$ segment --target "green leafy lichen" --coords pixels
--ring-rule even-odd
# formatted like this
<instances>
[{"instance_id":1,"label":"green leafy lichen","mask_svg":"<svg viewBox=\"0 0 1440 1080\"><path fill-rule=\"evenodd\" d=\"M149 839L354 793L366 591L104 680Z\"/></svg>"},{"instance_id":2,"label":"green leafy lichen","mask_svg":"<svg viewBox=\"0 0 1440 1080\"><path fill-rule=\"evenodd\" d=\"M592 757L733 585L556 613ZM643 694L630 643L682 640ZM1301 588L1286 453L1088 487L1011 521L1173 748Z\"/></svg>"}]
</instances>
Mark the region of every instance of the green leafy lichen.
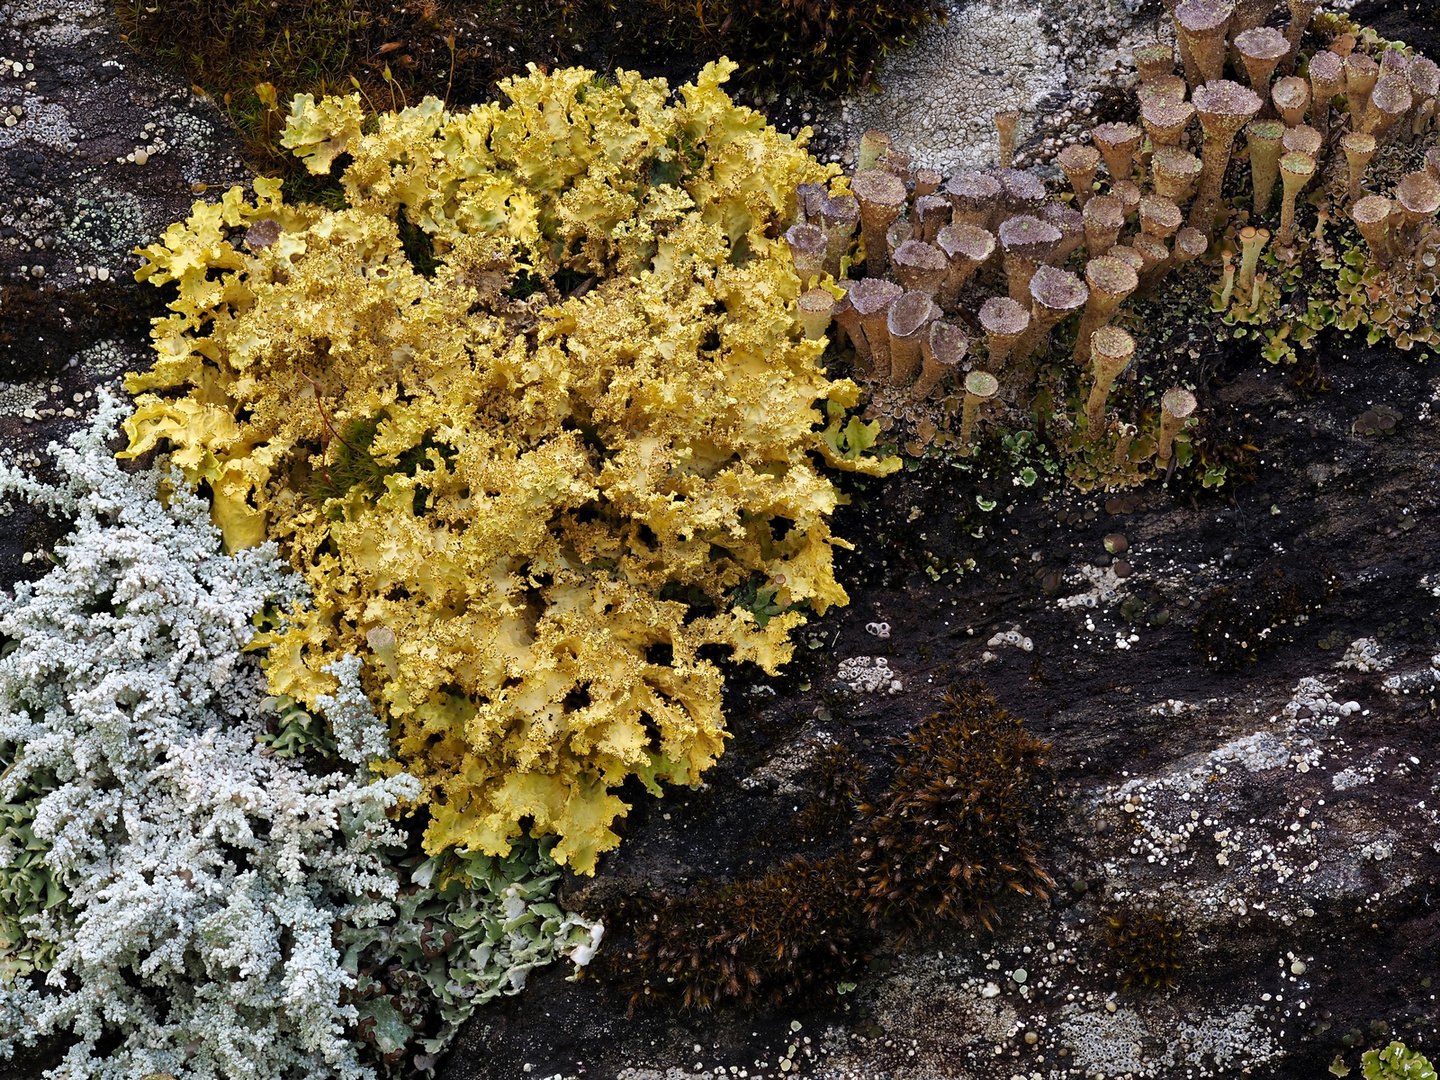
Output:
<instances>
[{"instance_id":1,"label":"green leafy lichen","mask_svg":"<svg viewBox=\"0 0 1440 1080\"><path fill-rule=\"evenodd\" d=\"M1435 1080L1437 1073L1427 1058L1418 1051L1409 1050L1402 1042L1392 1041L1385 1049L1366 1051L1362 1056L1362 1074L1366 1080Z\"/></svg>"},{"instance_id":2,"label":"green leafy lichen","mask_svg":"<svg viewBox=\"0 0 1440 1080\"><path fill-rule=\"evenodd\" d=\"M0 983L8 983L32 970L47 970L53 962L55 951L53 943L33 938L29 932L40 913L64 904L67 897L59 879L45 860L50 844L36 837L32 824L43 794L21 792L0 803Z\"/></svg>"},{"instance_id":3,"label":"green leafy lichen","mask_svg":"<svg viewBox=\"0 0 1440 1080\"><path fill-rule=\"evenodd\" d=\"M564 911L553 898L561 872L549 854L556 838L518 842L505 857L449 852L417 861L408 871L409 885L395 901L396 919L372 928L346 927L339 936L344 949L343 967L357 977L357 986L346 995L360 1013L359 1033L386 1060L398 1060L408 1047L430 1056L443 1050L479 1005L522 991L529 972L567 956L583 967L601 943L602 925Z\"/></svg>"}]
</instances>

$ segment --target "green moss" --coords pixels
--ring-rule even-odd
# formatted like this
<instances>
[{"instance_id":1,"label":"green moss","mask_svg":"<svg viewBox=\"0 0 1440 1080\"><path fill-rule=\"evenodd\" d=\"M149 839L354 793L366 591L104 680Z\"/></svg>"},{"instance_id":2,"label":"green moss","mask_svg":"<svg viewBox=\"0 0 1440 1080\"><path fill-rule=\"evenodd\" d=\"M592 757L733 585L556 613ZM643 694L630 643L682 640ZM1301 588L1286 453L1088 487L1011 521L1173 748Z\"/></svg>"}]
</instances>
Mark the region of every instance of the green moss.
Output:
<instances>
[{"instance_id":1,"label":"green moss","mask_svg":"<svg viewBox=\"0 0 1440 1080\"><path fill-rule=\"evenodd\" d=\"M371 447L386 416L383 412L377 418L352 421L341 430L335 428L327 413L323 427L329 437L320 452L320 460L300 485L308 501L323 505L330 502L327 511L334 520L340 520L344 510L337 503L356 487L372 498L385 494L387 476L414 477L431 463L430 456L433 452L447 463L455 457L454 449L427 436L420 444L398 456L394 465L383 464L371 454ZM414 511L417 515L425 512L428 490L417 487Z\"/></svg>"},{"instance_id":2,"label":"green moss","mask_svg":"<svg viewBox=\"0 0 1440 1080\"><path fill-rule=\"evenodd\" d=\"M423 277L432 278L439 263L436 256L433 242L429 234L412 222L403 207L396 217L398 231L402 249L415 271ZM535 291L540 285L535 281L529 292Z\"/></svg>"},{"instance_id":3,"label":"green moss","mask_svg":"<svg viewBox=\"0 0 1440 1080\"><path fill-rule=\"evenodd\" d=\"M266 105L267 86L271 101L286 101L295 91L348 88L348 77L379 47L382 27L363 0L318 0L314 2L248 0L119 0L115 8L128 42L137 49L171 65L217 102L269 166L281 160L273 142L284 121L273 106Z\"/></svg>"}]
</instances>

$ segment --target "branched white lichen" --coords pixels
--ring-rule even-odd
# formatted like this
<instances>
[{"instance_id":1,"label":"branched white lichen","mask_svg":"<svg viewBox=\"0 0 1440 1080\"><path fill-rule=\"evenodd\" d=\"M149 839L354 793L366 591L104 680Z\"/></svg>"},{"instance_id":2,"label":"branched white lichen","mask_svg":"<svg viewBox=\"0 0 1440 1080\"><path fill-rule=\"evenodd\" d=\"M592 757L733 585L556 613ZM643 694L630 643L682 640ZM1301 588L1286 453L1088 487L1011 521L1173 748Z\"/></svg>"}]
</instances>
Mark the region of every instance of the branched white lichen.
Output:
<instances>
[{"instance_id":1,"label":"branched white lichen","mask_svg":"<svg viewBox=\"0 0 1440 1080\"><path fill-rule=\"evenodd\" d=\"M322 695L316 699L316 706L330 722L337 745L337 752L342 759L357 764L364 764L390 755L388 731L361 687L360 677L362 666L361 659L351 653L327 667L326 671L337 678L339 685L334 695Z\"/></svg>"},{"instance_id":2,"label":"branched white lichen","mask_svg":"<svg viewBox=\"0 0 1440 1080\"><path fill-rule=\"evenodd\" d=\"M181 1080L272 1080L371 1077L362 1044L390 1060L418 1045L415 1066L424 1070L478 1004L522 989L529 971L563 956L584 967L600 944L604 927L552 903L558 872L545 844L525 843L504 860L478 855L427 860L401 878L405 839L386 812L421 795L419 782L390 763L389 733L360 686L361 660L350 654L328 666L339 687L316 702L332 731L334 753L350 765L324 775L261 740L274 707L250 645L261 610L291 610L307 593L270 544L225 555L206 503L164 467L126 475L104 444L126 409L103 392L93 425L52 450L62 483L50 486L0 462L0 496L17 495L74 517L74 531L55 551L56 570L0 601L0 807L33 839L24 866L6 856L5 888L23 872L29 902L0 935L0 1056L19 1043L67 1030L79 1037L51 1077L109 1080L167 1073ZM403 1014L391 1005L393 988L361 968L411 988Z\"/></svg>"},{"instance_id":3,"label":"branched white lichen","mask_svg":"<svg viewBox=\"0 0 1440 1080\"><path fill-rule=\"evenodd\" d=\"M57 569L0 600L0 630L8 648L0 663L0 751L7 762L0 800L26 789L43 791L32 828L69 900L30 919L29 935L55 949L50 975L0 987L3 1046L70 1029L78 1038L53 1076L118 1079L158 1072L196 1078L362 1077L368 1074L346 1032L356 1021L355 1007L340 1005L341 991L353 983L331 938L336 919L364 926L390 917L398 882L384 855L402 839L385 812L420 789L407 774L376 780L356 770L312 777L300 765L260 753L262 679L246 648L254 632L252 619L269 601L296 602L296 582L269 545L226 556L204 502L161 470L124 474L104 444L126 409L104 395L94 425L52 450L62 482L48 488L9 468L0 471L0 494L18 494L74 515L74 533L56 548ZM353 700L338 701L354 746L374 748ZM99 1042L119 1036L119 1045L102 1055Z\"/></svg>"}]
</instances>

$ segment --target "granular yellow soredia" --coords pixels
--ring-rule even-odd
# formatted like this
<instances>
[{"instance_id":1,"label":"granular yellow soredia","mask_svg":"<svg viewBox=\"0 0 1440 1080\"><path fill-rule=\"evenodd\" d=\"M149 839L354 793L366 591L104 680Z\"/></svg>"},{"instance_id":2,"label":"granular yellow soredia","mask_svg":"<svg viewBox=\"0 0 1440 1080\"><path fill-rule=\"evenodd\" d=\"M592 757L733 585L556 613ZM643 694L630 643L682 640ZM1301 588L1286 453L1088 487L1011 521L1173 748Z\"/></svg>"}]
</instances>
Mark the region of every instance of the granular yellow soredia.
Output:
<instances>
[{"instance_id":1,"label":"granular yellow soredia","mask_svg":"<svg viewBox=\"0 0 1440 1080\"><path fill-rule=\"evenodd\" d=\"M366 688L391 721L399 760L425 782L431 820L425 845L505 853L522 828L561 836L553 857L585 873L618 839L611 826L628 808L612 791L632 775L658 794L660 781L693 785L723 750L722 675L703 647L717 646L772 673L791 656L790 630L847 597L834 577L828 519L841 498L817 462L886 473L896 462L837 456L821 436L826 408L854 403L854 384L828 381L819 363L824 342L804 340L794 314L799 285L782 234L794 217L796 184L833 182L837 174L719 89L733 65L720 61L672 99L663 81L569 69L503 83L509 101L451 114L433 99L365 125L355 100L296 98L284 139L318 174L344 159L345 209L284 204L277 183L257 180L253 204L237 188L146 248L140 278L177 283L180 295L154 329L156 365L128 382L138 397L127 455L167 445L191 482L209 484L215 519L231 548L274 537L312 586L316 607L259 636L273 690L310 705L334 684L323 668L347 652L367 657ZM767 620L730 603L735 591L761 584L782 612Z\"/></svg>"}]
</instances>

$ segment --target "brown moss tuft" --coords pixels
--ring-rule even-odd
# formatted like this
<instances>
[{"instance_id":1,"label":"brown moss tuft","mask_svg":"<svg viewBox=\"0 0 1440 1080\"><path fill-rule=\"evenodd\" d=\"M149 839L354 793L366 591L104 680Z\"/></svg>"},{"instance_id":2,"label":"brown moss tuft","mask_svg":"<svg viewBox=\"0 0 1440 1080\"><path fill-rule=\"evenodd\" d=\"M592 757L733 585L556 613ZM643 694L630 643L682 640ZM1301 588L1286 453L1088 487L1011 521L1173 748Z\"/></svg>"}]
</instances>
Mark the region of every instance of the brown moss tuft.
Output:
<instances>
[{"instance_id":1,"label":"brown moss tuft","mask_svg":"<svg viewBox=\"0 0 1440 1080\"><path fill-rule=\"evenodd\" d=\"M997 899L1006 890L1045 898L1053 882L1039 863L1041 844L1036 826L1038 789L1044 774L1045 744L1028 733L980 683L947 694L945 710L930 717L904 740L888 792L877 804L862 807L864 834L857 845L864 905L874 923L894 918L914 934L955 924L993 926Z\"/></svg>"},{"instance_id":2,"label":"brown moss tuft","mask_svg":"<svg viewBox=\"0 0 1440 1080\"><path fill-rule=\"evenodd\" d=\"M1178 919L1164 912L1121 909L1107 916L1106 942L1117 973L1117 983L1121 989L1173 989L1177 987L1183 966L1184 927Z\"/></svg>"},{"instance_id":3,"label":"brown moss tuft","mask_svg":"<svg viewBox=\"0 0 1440 1080\"><path fill-rule=\"evenodd\" d=\"M821 0L789 0L783 4L768 0L649 0L652 5L700 32L691 47L704 55L727 55L741 65L740 75L746 84L760 90L799 89L834 94L844 93L871 82L876 62L893 49L912 43L915 34L946 9L928 0L854 0L841 6ZM634 4L620 4L614 10L624 10L628 21Z\"/></svg>"},{"instance_id":4,"label":"brown moss tuft","mask_svg":"<svg viewBox=\"0 0 1440 1080\"><path fill-rule=\"evenodd\" d=\"M898 743L895 772L885 793L874 805L858 805L868 779L864 766L846 745L822 748L810 773L814 799L794 821L800 844L831 844L850 824L855 844L824 859L793 857L758 877L729 884L700 882L684 896L646 895L622 898L603 912L608 944L589 968L589 974L622 987L635 1005L694 1008L822 1005L840 993L839 981L859 969L876 930L897 926L904 937L963 924L994 924L998 897L1007 889L1044 898L1054 883L1039 865L1038 796L1047 746L1029 734L978 682L946 696L946 707Z\"/></svg>"},{"instance_id":5,"label":"brown moss tuft","mask_svg":"<svg viewBox=\"0 0 1440 1080\"><path fill-rule=\"evenodd\" d=\"M795 818L795 826L803 843L817 843L833 836L835 832L849 824L862 801L869 770L849 746L838 741L820 748L810 772L815 794Z\"/></svg>"},{"instance_id":6,"label":"brown moss tuft","mask_svg":"<svg viewBox=\"0 0 1440 1080\"><path fill-rule=\"evenodd\" d=\"M727 1004L752 1009L766 1005L798 1007L822 1003L835 996L838 982L865 958L863 913L852 893L853 863L844 855L819 861L796 857L758 878L718 887L703 881L687 896L675 898L652 896L624 900L605 914L605 923L615 937L594 962L594 975L617 983L630 994L632 1012L637 1003L707 1010Z\"/></svg>"}]
</instances>

